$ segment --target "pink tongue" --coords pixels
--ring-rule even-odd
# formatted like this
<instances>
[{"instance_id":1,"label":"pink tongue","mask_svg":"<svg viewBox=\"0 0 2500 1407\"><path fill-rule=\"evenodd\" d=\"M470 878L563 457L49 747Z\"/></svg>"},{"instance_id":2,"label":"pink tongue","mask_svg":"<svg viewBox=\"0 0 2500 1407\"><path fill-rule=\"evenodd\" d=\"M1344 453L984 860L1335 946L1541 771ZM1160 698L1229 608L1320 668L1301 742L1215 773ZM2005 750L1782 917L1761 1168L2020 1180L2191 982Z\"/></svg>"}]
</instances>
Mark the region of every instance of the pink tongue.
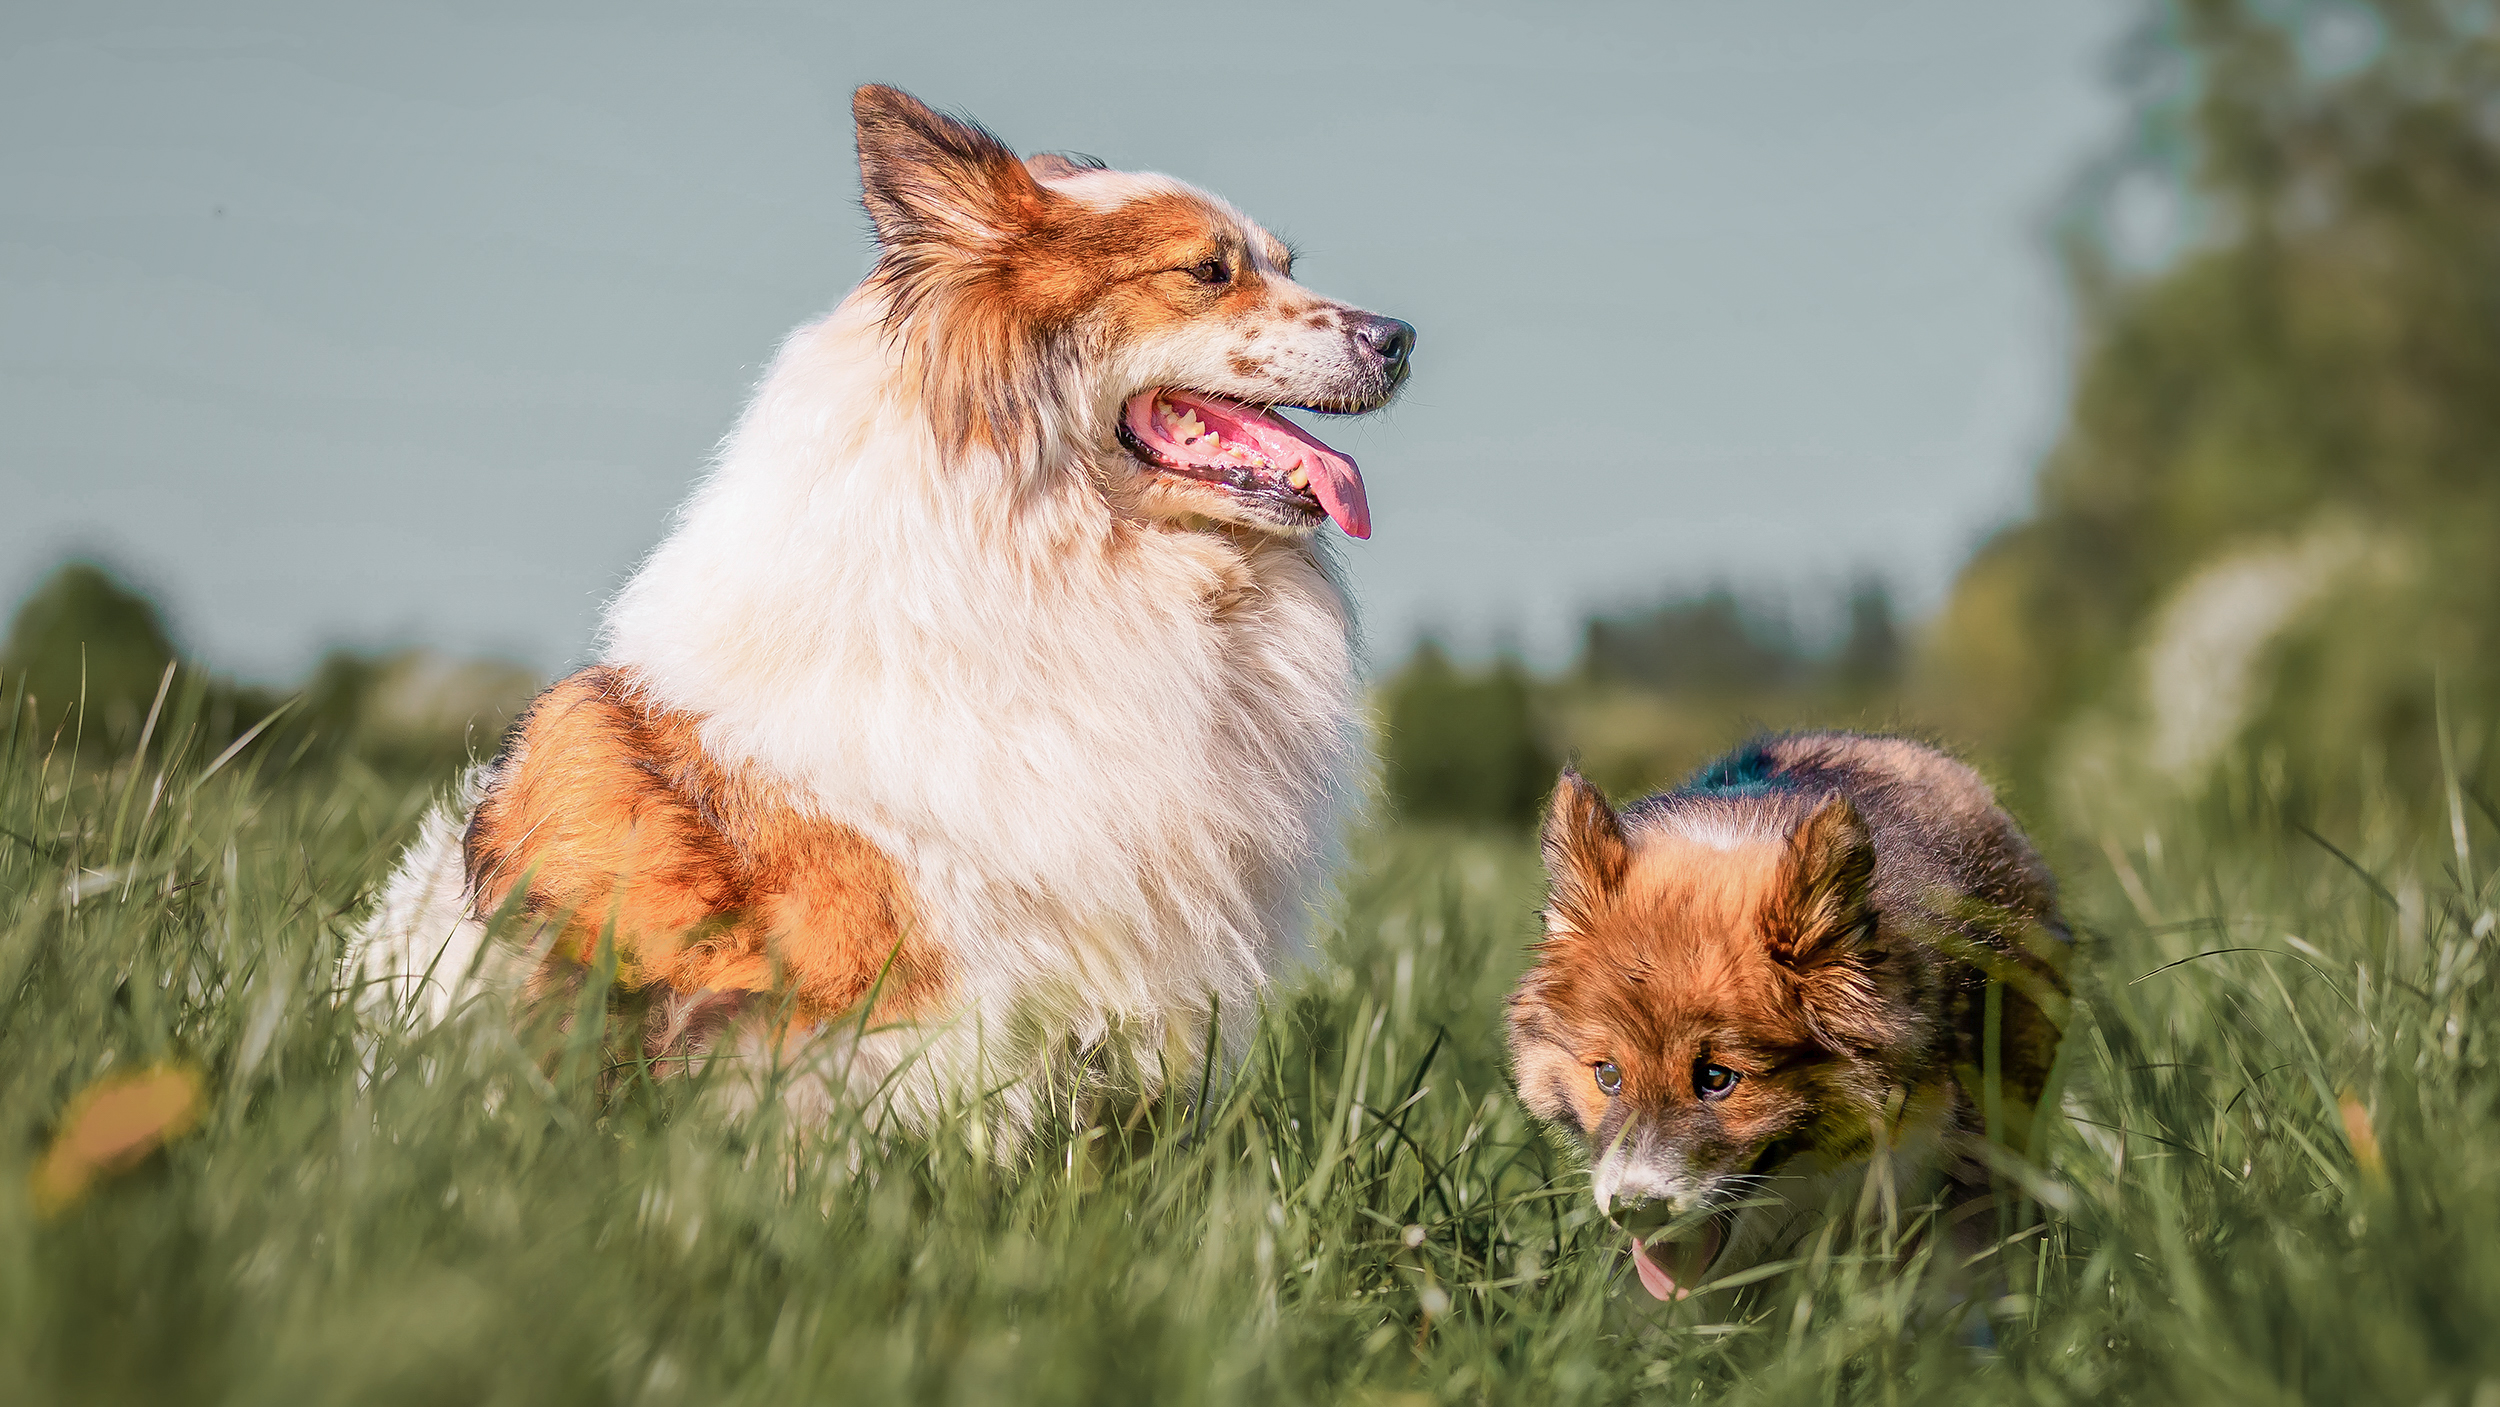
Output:
<instances>
[{"instance_id":1,"label":"pink tongue","mask_svg":"<svg viewBox=\"0 0 2500 1407\"><path fill-rule=\"evenodd\" d=\"M1654 1259L1636 1237L1633 1242L1632 1253L1638 1275L1643 1286L1656 1300L1671 1301L1685 1297L1690 1291L1678 1286L1671 1274Z\"/></svg>"},{"instance_id":2,"label":"pink tongue","mask_svg":"<svg viewBox=\"0 0 2500 1407\"><path fill-rule=\"evenodd\" d=\"M1179 411L1192 412L1226 440L1247 442L1281 474L1299 467L1307 473L1311 490L1337 525L1352 538L1368 539L1371 526L1363 483L1355 463L1279 416L1256 411L1243 404L1172 388L1135 397L1127 410L1131 429L1185 459L1187 447L1171 446L1155 422L1153 403L1158 397Z\"/></svg>"},{"instance_id":3,"label":"pink tongue","mask_svg":"<svg viewBox=\"0 0 2500 1407\"><path fill-rule=\"evenodd\" d=\"M1717 1221L1712 1221L1699 1228L1697 1240L1662 1244L1654 1253L1635 1235L1632 1250L1636 1271L1645 1290L1659 1301L1681 1300L1691 1293L1691 1285L1678 1282L1679 1273L1685 1281L1696 1280L1705 1272L1718 1251L1722 1233Z\"/></svg>"}]
</instances>

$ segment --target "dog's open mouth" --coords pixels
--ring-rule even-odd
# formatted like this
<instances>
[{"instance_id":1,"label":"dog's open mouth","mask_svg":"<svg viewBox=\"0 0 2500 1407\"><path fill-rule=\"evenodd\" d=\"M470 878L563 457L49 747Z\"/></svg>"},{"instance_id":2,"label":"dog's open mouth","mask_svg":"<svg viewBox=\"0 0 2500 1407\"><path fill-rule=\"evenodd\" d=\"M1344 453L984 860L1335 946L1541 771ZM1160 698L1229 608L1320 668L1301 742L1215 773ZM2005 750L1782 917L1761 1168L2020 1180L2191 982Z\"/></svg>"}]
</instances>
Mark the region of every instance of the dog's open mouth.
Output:
<instances>
[{"instance_id":1,"label":"dog's open mouth","mask_svg":"<svg viewBox=\"0 0 2500 1407\"><path fill-rule=\"evenodd\" d=\"M1723 1250L1734 1214L1732 1210L1713 1212L1695 1224L1686 1219L1671 1219L1662 1212L1643 1207L1616 1218L1617 1224L1630 1234L1633 1262L1643 1288L1660 1302L1686 1299Z\"/></svg>"},{"instance_id":2,"label":"dog's open mouth","mask_svg":"<svg viewBox=\"0 0 2500 1407\"><path fill-rule=\"evenodd\" d=\"M1120 430L1122 442L1156 471L1179 475L1255 501L1284 516L1315 524L1323 513L1352 538L1368 538L1371 527L1362 479L1355 463L1270 411L1239 402L1171 388L1156 388L1133 397L1124 408Z\"/></svg>"}]
</instances>

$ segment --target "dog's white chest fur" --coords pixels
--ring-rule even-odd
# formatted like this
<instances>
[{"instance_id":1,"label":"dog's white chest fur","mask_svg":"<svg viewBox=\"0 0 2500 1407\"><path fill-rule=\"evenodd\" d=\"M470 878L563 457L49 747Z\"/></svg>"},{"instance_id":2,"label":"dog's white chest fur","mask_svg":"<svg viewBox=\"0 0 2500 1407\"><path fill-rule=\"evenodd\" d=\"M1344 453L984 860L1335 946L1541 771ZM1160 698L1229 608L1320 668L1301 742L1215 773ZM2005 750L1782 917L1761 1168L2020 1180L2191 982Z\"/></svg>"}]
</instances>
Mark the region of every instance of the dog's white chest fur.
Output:
<instances>
[{"instance_id":1,"label":"dog's white chest fur","mask_svg":"<svg viewBox=\"0 0 2500 1407\"><path fill-rule=\"evenodd\" d=\"M789 340L711 475L609 612L607 661L637 673L655 704L700 716L706 751L775 779L825 820L858 828L902 866L923 921L956 972L956 1028L921 1057L941 1087L978 1059L994 1078L1078 1052L1152 1076L1159 1061L1200 1052L1211 1006L1246 1017L1261 981L1299 946L1360 774L1362 750L1345 597L1307 541L1143 527L1108 519L1073 463L1064 482L1009 484L975 466L941 464L918 408L899 392L873 298L863 294Z\"/></svg>"}]
</instances>

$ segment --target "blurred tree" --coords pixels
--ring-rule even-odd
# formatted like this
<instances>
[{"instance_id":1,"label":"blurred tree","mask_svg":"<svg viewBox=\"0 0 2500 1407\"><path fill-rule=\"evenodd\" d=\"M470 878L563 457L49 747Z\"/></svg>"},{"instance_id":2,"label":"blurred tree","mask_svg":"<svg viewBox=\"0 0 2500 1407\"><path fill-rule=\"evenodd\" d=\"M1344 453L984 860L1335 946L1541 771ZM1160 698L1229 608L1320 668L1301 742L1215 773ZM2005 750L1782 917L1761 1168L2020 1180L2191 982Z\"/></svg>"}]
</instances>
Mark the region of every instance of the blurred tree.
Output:
<instances>
[{"instance_id":1,"label":"blurred tree","mask_svg":"<svg viewBox=\"0 0 2500 1407\"><path fill-rule=\"evenodd\" d=\"M374 657L345 650L330 652L299 691L247 686L189 665L170 688L155 747L219 748L269 719L265 745L286 756L326 763L352 757L365 768L403 777L441 772L480 751L491 751L501 730L537 691L531 671L497 661L456 659L419 650ZM14 701L22 688L42 729L54 733L71 720L83 691L87 706L78 741L108 750L133 744L175 652L155 603L93 563L74 561L57 568L20 606L0 651L0 701Z\"/></svg>"},{"instance_id":2,"label":"blurred tree","mask_svg":"<svg viewBox=\"0 0 2500 1407\"><path fill-rule=\"evenodd\" d=\"M1590 677L1649 688L1724 695L1754 693L1796 684L1811 667L1782 617L1770 615L1722 586L1692 599L1674 600L1638 612L1593 618L1587 625L1581 664Z\"/></svg>"},{"instance_id":3,"label":"blurred tree","mask_svg":"<svg viewBox=\"0 0 2500 1407\"><path fill-rule=\"evenodd\" d=\"M2490 722L2500 693L2500 297L2500 28L2488 3L2259 4L2243 0L2155 0L2119 67L2136 113L2130 140L2080 184L2063 236L2082 335L2067 427L2040 472L2035 513L1985 545L1963 572L1928 644L1924 673L1929 709L2035 778L2046 775L2087 717L2133 718L2139 752L2163 735L2272 739L2330 766L2365 754L2430 766L2434 676Z\"/></svg>"},{"instance_id":4,"label":"blurred tree","mask_svg":"<svg viewBox=\"0 0 2500 1407\"><path fill-rule=\"evenodd\" d=\"M1504 657L1483 670L1463 671L1455 667L1438 643L1427 638L1383 689L1385 783L1392 805L1407 819L1513 826L1531 820L1554 781L1559 765L1536 725L1530 679L1516 659Z\"/></svg>"},{"instance_id":5,"label":"blurred tree","mask_svg":"<svg viewBox=\"0 0 2500 1407\"><path fill-rule=\"evenodd\" d=\"M1577 666L1553 678L1533 679L1511 659L1475 672L1458 670L1429 639L1382 689L1388 793L1405 816L1480 821L1525 819L1551 788L1559 756L1566 756L1610 793L1633 797L1672 784L1743 739L1767 731L1823 727L1898 728L1904 723L1899 690L1905 649L1887 588L1871 578L1854 586L1841 613L1847 628L1833 641L1802 642L1783 611L1721 588L1590 621Z\"/></svg>"},{"instance_id":6,"label":"blurred tree","mask_svg":"<svg viewBox=\"0 0 2500 1407\"><path fill-rule=\"evenodd\" d=\"M1904 641L1897 624L1890 594L1882 582L1870 579L1858 583L1847 600L1847 630L1831 665L1832 683L1843 698L1865 700L1889 693L1900 681L1904 660Z\"/></svg>"},{"instance_id":7,"label":"blurred tree","mask_svg":"<svg viewBox=\"0 0 2500 1407\"><path fill-rule=\"evenodd\" d=\"M134 732L176 653L155 604L94 563L73 561L57 569L18 609L0 657L0 685L12 699L22 687L47 728L59 727L84 696L89 729L110 737Z\"/></svg>"},{"instance_id":8,"label":"blurred tree","mask_svg":"<svg viewBox=\"0 0 2500 1407\"><path fill-rule=\"evenodd\" d=\"M540 682L532 671L500 661L458 658L419 649L378 656L341 649L327 653L301 688L290 722L312 734L326 750L351 752L378 771L400 775L438 772L498 747L500 736L539 690Z\"/></svg>"}]
</instances>

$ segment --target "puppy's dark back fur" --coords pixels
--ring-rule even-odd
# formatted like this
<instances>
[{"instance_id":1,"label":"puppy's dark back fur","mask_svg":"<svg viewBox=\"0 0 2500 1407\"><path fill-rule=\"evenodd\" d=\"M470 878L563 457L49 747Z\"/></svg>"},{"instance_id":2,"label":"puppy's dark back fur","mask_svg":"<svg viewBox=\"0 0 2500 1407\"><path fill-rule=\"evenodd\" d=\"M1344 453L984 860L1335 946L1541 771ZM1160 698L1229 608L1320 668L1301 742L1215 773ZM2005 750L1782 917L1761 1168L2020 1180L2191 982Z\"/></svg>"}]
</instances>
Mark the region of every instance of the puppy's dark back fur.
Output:
<instances>
[{"instance_id":1,"label":"puppy's dark back fur","mask_svg":"<svg viewBox=\"0 0 2500 1407\"><path fill-rule=\"evenodd\" d=\"M1758 738L1706 767L1682 787L1637 801L1625 811L1627 822L1707 810L1771 813L1772 824L1788 830L1834 792L1853 802L1873 836L1878 855L1878 902L1896 911L1939 888L1996 907L2055 920L2055 882L2048 869L1975 771L1931 746L1904 738L1823 731Z\"/></svg>"}]
</instances>

